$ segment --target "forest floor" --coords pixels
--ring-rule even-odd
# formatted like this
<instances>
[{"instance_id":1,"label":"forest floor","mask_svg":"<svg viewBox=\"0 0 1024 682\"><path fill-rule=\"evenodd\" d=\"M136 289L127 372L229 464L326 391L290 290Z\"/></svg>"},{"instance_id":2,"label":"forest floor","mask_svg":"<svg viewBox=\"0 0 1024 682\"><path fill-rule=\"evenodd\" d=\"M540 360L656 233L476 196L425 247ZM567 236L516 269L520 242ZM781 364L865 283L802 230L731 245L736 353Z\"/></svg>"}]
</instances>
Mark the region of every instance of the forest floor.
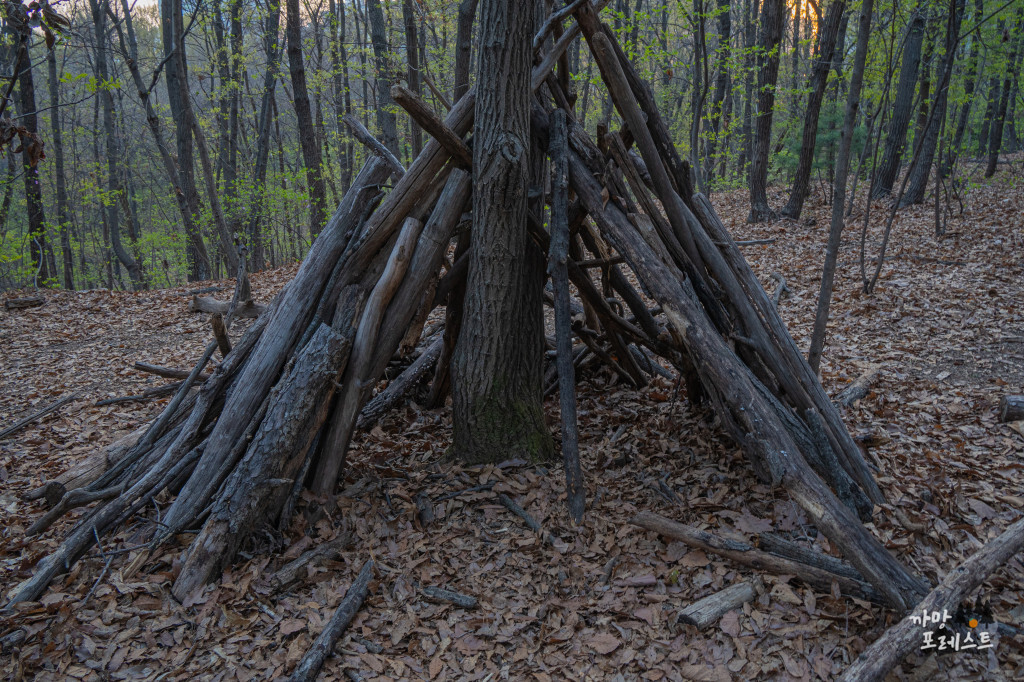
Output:
<instances>
[{"instance_id":1,"label":"forest floor","mask_svg":"<svg viewBox=\"0 0 1024 682\"><path fill-rule=\"evenodd\" d=\"M751 571L628 525L632 514L647 509L714 532L744 536L770 529L828 552L830 548L784 491L761 484L706 410L693 407L673 383L660 379L641 391L618 385L606 371L582 376L578 411L589 509L581 527L568 522L560 464L461 467L445 458L451 435L450 409L427 410L410 401L354 440L338 507L310 529L301 514L284 533L269 533L217 584L179 605L169 592L190 534L160 548L137 573L126 570L134 553L114 554L153 522L144 520L105 542L50 587L40 603L23 604L0 628L26 627L28 639L0 661L4 678L273 680L289 673L331 614L364 560L373 556L379 569L368 599L319 679L624 680L833 679L894 621L892 611L813 590L785 576L763 575L764 594L705 631L675 624L684 605L751 575ZM877 510L872 530L904 562L935 582L1017 518L1024 507L1024 430L996 422L998 397L1024 391L1024 181L1010 170L966 193L964 215L951 218L945 238L935 239L933 205L900 211L876 293L861 294L858 252L863 200L857 202L841 252L822 382L832 396L874 364L882 368L871 393L844 416L880 469L879 482L891 503ZM20 496L153 417L166 401L93 406L99 399L134 394L165 381L131 369L135 361L190 368L210 337L204 315L189 313L183 289L134 293L48 292L45 307L0 313L0 427L77 390L78 399L0 443L0 581L7 595L83 511L28 540L23 532L43 512L43 502L26 502ZM831 208L812 197L802 223L747 226L747 195L717 194L712 200L737 239L775 238L773 244L743 248L769 293L779 272L792 292L779 307L800 348L807 348ZM993 648L908 658L896 679L1024 679L1024 635L995 637ZM280 564L347 529L358 537L343 559L318 567L298 583L277 592L269 580ZM998 621L1020 627L1024 618L1024 568L1019 557L995 573L979 591ZM545 544L496 501L501 491L513 497L555 537ZM294 274L294 266L252 277L257 298L267 301ZM475 611L427 600L425 586L445 587L480 599ZM434 499L435 523L421 528L414 499L423 492ZM868 257L875 255L886 211L876 203L868 236ZM557 395L545 404L557 439ZM493 489L437 498L487 483Z\"/></svg>"}]
</instances>

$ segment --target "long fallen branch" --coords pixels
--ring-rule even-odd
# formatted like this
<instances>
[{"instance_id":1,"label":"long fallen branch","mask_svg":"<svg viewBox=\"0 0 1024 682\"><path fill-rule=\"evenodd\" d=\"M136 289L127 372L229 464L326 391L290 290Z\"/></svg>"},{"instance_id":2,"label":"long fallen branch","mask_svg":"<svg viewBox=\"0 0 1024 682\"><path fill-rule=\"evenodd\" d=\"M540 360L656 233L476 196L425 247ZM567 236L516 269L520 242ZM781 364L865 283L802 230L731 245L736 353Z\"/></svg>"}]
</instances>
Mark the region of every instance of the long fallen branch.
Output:
<instances>
[{"instance_id":1,"label":"long fallen branch","mask_svg":"<svg viewBox=\"0 0 1024 682\"><path fill-rule=\"evenodd\" d=\"M0 440L18 431L36 420L54 412L64 405L76 399L80 395L76 392L59 400L54 403L35 412L12 425L0 431Z\"/></svg>"},{"instance_id":2,"label":"long fallen branch","mask_svg":"<svg viewBox=\"0 0 1024 682\"><path fill-rule=\"evenodd\" d=\"M950 571L938 586L934 588L916 608L915 613L924 611L929 613L955 610L965 597L984 582L989 575L1024 548L1024 519L1020 519L996 538L988 543L958 567ZM923 631L920 616L916 623L909 614L884 634L862 653L854 663L839 678L841 682L864 682L884 679L888 672L920 645Z\"/></svg>"},{"instance_id":3,"label":"long fallen branch","mask_svg":"<svg viewBox=\"0 0 1024 682\"><path fill-rule=\"evenodd\" d=\"M686 544L696 549L714 553L740 564L772 573L793 575L818 590L829 592L834 580L844 594L882 604L886 603L882 596L870 585L862 580L857 580L814 566L759 550L745 542L717 537L711 533L693 528L650 512L642 512L632 519L630 523Z\"/></svg>"},{"instance_id":4,"label":"long fallen branch","mask_svg":"<svg viewBox=\"0 0 1024 682\"><path fill-rule=\"evenodd\" d=\"M290 682L314 682L326 658L331 654L335 643L351 623L366 597L369 584L373 576L374 560L368 560L362 568L332 617L298 665L290 678Z\"/></svg>"}]
</instances>

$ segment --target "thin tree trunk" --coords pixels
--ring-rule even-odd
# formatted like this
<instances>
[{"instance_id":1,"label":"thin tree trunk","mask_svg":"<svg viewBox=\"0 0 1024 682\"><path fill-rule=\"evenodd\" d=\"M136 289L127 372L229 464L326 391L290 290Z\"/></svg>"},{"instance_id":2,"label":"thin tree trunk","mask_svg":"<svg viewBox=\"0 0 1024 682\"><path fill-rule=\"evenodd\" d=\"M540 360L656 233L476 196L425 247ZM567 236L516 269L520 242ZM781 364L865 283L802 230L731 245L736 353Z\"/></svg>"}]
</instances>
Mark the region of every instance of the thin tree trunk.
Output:
<instances>
[{"instance_id":1,"label":"thin tree trunk","mask_svg":"<svg viewBox=\"0 0 1024 682\"><path fill-rule=\"evenodd\" d=\"M530 3L511 3L500 0L484 0L481 5L480 55L474 131L473 204L474 225L463 322L452 363L454 452L464 462L489 462L514 457L534 459L550 456L554 446L544 423L542 404L543 356L542 281L529 266L541 255L527 253L532 246L527 234L527 194L529 175L531 76L533 9Z\"/></svg>"},{"instance_id":2,"label":"thin tree trunk","mask_svg":"<svg viewBox=\"0 0 1024 682\"><path fill-rule=\"evenodd\" d=\"M820 31L813 70L809 80L810 92L804 118L804 125L798 163L789 199L782 211L783 216L796 220L800 217L803 205L808 193L817 137L819 116L824 97L827 80L832 64L839 31L845 9L845 0L834 0L827 8L823 24Z\"/></svg>"},{"instance_id":3,"label":"thin tree trunk","mask_svg":"<svg viewBox=\"0 0 1024 682\"><path fill-rule=\"evenodd\" d=\"M859 107L870 34L874 0L864 0L860 12L857 43L837 159L833 195L832 214L829 236L808 360L811 369L818 374L823 348L838 254L845 217L846 186L850 164L853 133Z\"/></svg>"},{"instance_id":4,"label":"thin tree trunk","mask_svg":"<svg viewBox=\"0 0 1024 682\"><path fill-rule=\"evenodd\" d=\"M478 0L462 0L459 5L457 26L454 77L453 102L457 101L468 91L470 78L472 53L472 32Z\"/></svg>"},{"instance_id":5,"label":"thin tree trunk","mask_svg":"<svg viewBox=\"0 0 1024 682\"><path fill-rule=\"evenodd\" d=\"M302 45L301 22L299 7L299 0L286 0L286 14L287 48L293 94L293 104L296 112L298 133L310 196L310 207L309 226L311 239L319 232L323 225L326 211L325 188L322 173L322 163L321 150L316 137L306 82Z\"/></svg>"},{"instance_id":6,"label":"thin tree trunk","mask_svg":"<svg viewBox=\"0 0 1024 682\"><path fill-rule=\"evenodd\" d=\"M964 12L965 0L950 0L945 43L945 53L934 101L925 133L921 143L921 150L909 171L910 177L905 193L899 203L902 206L921 203L923 201L938 143L939 137L946 115L948 96L960 27Z\"/></svg>"},{"instance_id":7,"label":"thin tree trunk","mask_svg":"<svg viewBox=\"0 0 1024 682\"><path fill-rule=\"evenodd\" d=\"M366 0L366 6L376 64L375 81L375 106L378 124L381 131L381 141L396 156L400 156L396 117L390 93L392 82L386 27L380 0Z\"/></svg>"},{"instance_id":8,"label":"thin tree trunk","mask_svg":"<svg viewBox=\"0 0 1024 682\"><path fill-rule=\"evenodd\" d=\"M994 119L999 98L999 89L1000 85L998 76L994 75L989 78L989 87L986 107L979 136L979 155L984 156L987 154L992 120Z\"/></svg>"},{"instance_id":9,"label":"thin tree trunk","mask_svg":"<svg viewBox=\"0 0 1024 682\"><path fill-rule=\"evenodd\" d=\"M718 31L717 64L718 68L709 121L712 132L708 147L706 175L710 180L715 165L723 119L725 103L731 100L731 95L727 98L730 82L730 71L729 67L731 56L731 28L730 5L729 0L718 0L717 6L718 16ZM724 158L726 145L722 143L720 152Z\"/></svg>"},{"instance_id":10,"label":"thin tree trunk","mask_svg":"<svg viewBox=\"0 0 1024 682\"><path fill-rule=\"evenodd\" d=\"M964 102L959 113L957 125L950 151L946 156L942 165L942 176L946 177L952 170L962 149L962 144L973 102L976 86L978 79L981 41L980 34L972 36L964 87ZM974 22L979 22L984 16L984 0L975 0Z\"/></svg>"},{"instance_id":11,"label":"thin tree trunk","mask_svg":"<svg viewBox=\"0 0 1024 682\"><path fill-rule=\"evenodd\" d=\"M416 22L413 6L413 0L403 0L403 20L406 42L407 66L407 78L408 86L418 97L422 96ZM412 158L417 158L422 148L422 135L419 124L410 117L410 126L412 150Z\"/></svg>"},{"instance_id":12,"label":"thin tree trunk","mask_svg":"<svg viewBox=\"0 0 1024 682\"><path fill-rule=\"evenodd\" d=\"M1018 39L1016 35L1012 39L1012 45L1008 59L1008 68L1005 73L1004 81L1001 90L1001 98L992 124L988 148L988 157L984 177L988 178L993 176L997 168L999 154L1002 148L1004 126L1010 95L1013 91L1017 73ZM1017 31L1020 29L1020 17L1018 13Z\"/></svg>"},{"instance_id":13,"label":"thin tree trunk","mask_svg":"<svg viewBox=\"0 0 1024 682\"><path fill-rule=\"evenodd\" d=\"M876 176L872 198L884 197L890 194L900 167L910 121L918 74L925 24L923 14L917 13L912 19L908 27L904 46L899 79L894 97L893 109L888 129L884 151Z\"/></svg>"},{"instance_id":14,"label":"thin tree trunk","mask_svg":"<svg viewBox=\"0 0 1024 682\"><path fill-rule=\"evenodd\" d=\"M50 118L52 139L49 146L53 149L58 223L57 228L60 235L63 269L63 287L68 290L74 290L74 264L70 238L71 224L68 208L61 119L59 83L55 50L49 49L47 53L48 81L51 111Z\"/></svg>"},{"instance_id":15,"label":"thin tree trunk","mask_svg":"<svg viewBox=\"0 0 1024 682\"><path fill-rule=\"evenodd\" d=\"M771 134L780 57L779 50L783 32L786 5L784 0L765 0L762 11L760 44L758 55L758 109L754 124L754 136L752 148L750 173L751 207L748 222L756 223L775 219L776 215L769 205L767 198L767 180L769 165Z\"/></svg>"}]
</instances>

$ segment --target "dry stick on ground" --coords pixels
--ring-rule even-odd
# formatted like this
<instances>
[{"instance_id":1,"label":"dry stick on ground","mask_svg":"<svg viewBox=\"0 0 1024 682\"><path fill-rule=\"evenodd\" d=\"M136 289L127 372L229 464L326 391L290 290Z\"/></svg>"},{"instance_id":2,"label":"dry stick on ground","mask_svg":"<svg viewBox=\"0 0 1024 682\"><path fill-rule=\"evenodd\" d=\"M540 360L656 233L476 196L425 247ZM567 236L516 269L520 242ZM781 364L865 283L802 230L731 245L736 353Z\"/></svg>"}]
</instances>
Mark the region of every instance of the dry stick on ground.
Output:
<instances>
[{"instance_id":1,"label":"dry stick on ground","mask_svg":"<svg viewBox=\"0 0 1024 682\"><path fill-rule=\"evenodd\" d=\"M391 169L393 179L398 180L405 174L406 170L402 164L386 146L371 134L353 114L346 114L342 119L357 139L373 153L385 161Z\"/></svg>"},{"instance_id":2,"label":"dry stick on ground","mask_svg":"<svg viewBox=\"0 0 1024 682\"><path fill-rule=\"evenodd\" d=\"M956 610L962 600L985 581L989 575L1024 548L1024 519L1020 519L999 536L989 542L963 563L949 572L939 585L933 589L917 607L914 612L926 611L930 613L935 611ZM840 678L840 682L866 682L884 679L887 673L920 645L923 627L906 616L865 650Z\"/></svg>"},{"instance_id":3,"label":"dry stick on ground","mask_svg":"<svg viewBox=\"0 0 1024 682\"><path fill-rule=\"evenodd\" d=\"M362 568L335 612L313 644L301 660L290 678L290 682L314 682L325 660L330 656L337 641L351 623L366 597L369 585L373 575L374 561L369 559Z\"/></svg>"},{"instance_id":4,"label":"dry stick on ground","mask_svg":"<svg viewBox=\"0 0 1024 682\"><path fill-rule=\"evenodd\" d=\"M678 615L677 622L695 626L702 631L715 623L728 612L754 599L762 588L759 584L759 579L753 581L745 581L734 584L718 592L703 598L684 608Z\"/></svg>"},{"instance_id":5,"label":"dry stick on ground","mask_svg":"<svg viewBox=\"0 0 1024 682\"><path fill-rule=\"evenodd\" d=\"M448 602L465 609L475 609L478 605L478 600L474 597L449 590L432 586L429 586L422 589L423 594L432 600Z\"/></svg>"},{"instance_id":6,"label":"dry stick on ground","mask_svg":"<svg viewBox=\"0 0 1024 682\"><path fill-rule=\"evenodd\" d=\"M182 380L187 379L191 372L188 370L173 368L138 361L133 364L134 369L144 372L167 378ZM202 373L198 378L201 382L209 379L210 373Z\"/></svg>"},{"instance_id":7,"label":"dry stick on ground","mask_svg":"<svg viewBox=\"0 0 1024 682\"><path fill-rule=\"evenodd\" d=\"M98 401L93 405L97 407L126 402L143 401L154 399L173 394L180 388L183 382L177 382L166 385L153 387L145 389L142 394L118 397Z\"/></svg>"},{"instance_id":8,"label":"dry stick on ground","mask_svg":"<svg viewBox=\"0 0 1024 682\"><path fill-rule=\"evenodd\" d=\"M281 590L299 579L301 572L309 567L339 558L344 550L351 546L354 535L346 531L334 539L309 550L304 553L278 570L271 578L271 582L277 590Z\"/></svg>"},{"instance_id":9,"label":"dry stick on ground","mask_svg":"<svg viewBox=\"0 0 1024 682\"><path fill-rule=\"evenodd\" d=\"M881 370L880 366L872 366L853 382L842 390L836 397L834 401L837 405L844 407L850 407L857 401L867 396L870 391L870 386L877 378Z\"/></svg>"},{"instance_id":10,"label":"dry stick on ground","mask_svg":"<svg viewBox=\"0 0 1024 682\"><path fill-rule=\"evenodd\" d=\"M524 521L525 524L533 531L542 537L542 539L552 545L556 544L556 538L550 533L544 533L541 525L526 511L509 497L503 493L498 495L498 500L504 507Z\"/></svg>"},{"instance_id":11,"label":"dry stick on ground","mask_svg":"<svg viewBox=\"0 0 1024 682\"><path fill-rule=\"evenodd\" d=\"M557 342L557 363L561 412L562 452L566 480L567 502L571 518L577 523L581 522L585 508L585 491L579 455L579 436L577 418L575 375L573 357L569 282L567 264L569 241L568 206L568 180L566 114L560 109L555 112L549 150L553 163L554 178L552 190L553 202L551 213L551 235L547 270L553 284L555 303L555 322Z\"/></svg>"},{"instance_id":12,"label":"dry stick on ground","mask_svg":"<svg viewBox=\"0 0 1024 682\"><path fill-rule=\"evenodd\" d=\"M11 426L0 431L0 439L10 436L34 421L56 411L77 398L79 393L75 392L19 420Z\"/></svg>"},{"instance_id":13,"label":"dry stick on ground","mask_svg":"<svg viewBox=\"0 0 1024 682\"><path fill-rule=\"evenodd\" d=\"M737 563L761 570L777 574L793 575L817 590L830 593L833 581L837 583L844 594L878 603L886 603L885 599L870 585L863 581L834 573L823 568L806 564L757 549L745 542L722 538L649 512L642 512L632 519L630 523L702 550L715 553Z\"/></svg>"}]
</instances>

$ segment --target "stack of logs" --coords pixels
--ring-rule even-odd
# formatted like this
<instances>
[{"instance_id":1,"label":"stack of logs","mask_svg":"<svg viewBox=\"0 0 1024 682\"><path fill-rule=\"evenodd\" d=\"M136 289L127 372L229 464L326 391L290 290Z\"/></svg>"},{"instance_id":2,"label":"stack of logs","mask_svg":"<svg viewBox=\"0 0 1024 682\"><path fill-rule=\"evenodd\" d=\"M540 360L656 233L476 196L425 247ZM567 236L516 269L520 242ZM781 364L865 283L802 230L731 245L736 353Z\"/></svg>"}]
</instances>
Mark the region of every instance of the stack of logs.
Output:
<instances>
[{"instance_id":1,"label":"stack of logs","mask_svg":"<svg viewBox=\"0 0 1024 682\"><path fill-rule=\"evenodd\" d=\"M678 155L650 91L588 1L576 1L551 16L534 43L538 56L533 72L533 133L550 154L557 176L550 183L551 220L532 215L529 226L537 248L552 249L553 301L567 301L569 281L580 295L571 305L582 314L571 324L558 324L560 365L579 363L583 351L600 357L635 384L661 369L651 357L664 358L681 373L692 398L703 397L715 410L762 480L783 486L848 561L860 587L901 612L925 596L929 586L902 566L862 524L884 499L857 447L762 287L706 197L693 191L688 168ZM187 528L200 527L172 590L181 599L216 578L256 528L288 518L304 485L317 495L333 494L344 467L346 448L374 387L398 349L416 346L429 311L458 291L466 260L446 261L448 247L471 202L471 155L466 137L473 124L475 90L462 97L442 120L413 94L399 87L393 97L433 138L406 170L394 158L370 157L291 282L249 328L197 391L193 389L217 345L214 341L158 419L101 475L78 492L96 505L18 590L10 603L38 599L52 578L82 556L100 538L148 506L165 489L177 494L154 535L154 543ZM591 137L573 115L564 71L551 71L581 32L624 123L622 130ZM431 364L446 368L451 346L436 339L407 371L422 377ZM591 279L595 268L601 268L604 291ZM557 276L560 259L567 265L567 278ZM582 345L574 349L568 335L575 333ZM633 288L629 268L645 294Z\"/></svg>"}]
</instances>

